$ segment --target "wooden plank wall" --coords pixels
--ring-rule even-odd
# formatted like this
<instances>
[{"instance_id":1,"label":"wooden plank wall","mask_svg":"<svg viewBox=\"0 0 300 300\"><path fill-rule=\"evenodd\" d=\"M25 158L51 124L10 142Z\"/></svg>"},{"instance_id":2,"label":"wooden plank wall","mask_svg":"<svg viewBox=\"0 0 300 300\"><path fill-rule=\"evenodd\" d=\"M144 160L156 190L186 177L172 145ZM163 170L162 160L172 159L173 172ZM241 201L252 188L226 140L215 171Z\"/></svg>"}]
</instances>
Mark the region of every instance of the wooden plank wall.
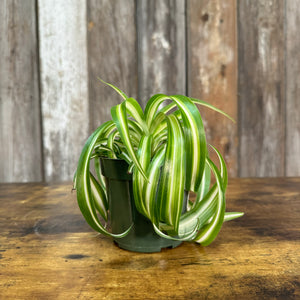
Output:
<instances>
[{"instance_id":1,"label":"wooden plank wall","mask_svg":"<svg viewBox=\"0 0 300 300\"><path fill-rule=\"evenodd\" d=\"M154 1L142 0L137 2L137 22L138 44L138 61L139 99L143 107L149 98L153 95L158 93L171 94L186 94L186 57L185 14L185 2L181 0L167 1L169 0Z\"/></svg>"},{"instance_id":2,"label":"wooden plank wall","mask_svg":"<svg viewBox=\"0 0 300 300\"><path fill-rule=\"evenodd\" d=\"M269 1L239 1L238 20L239 36L238 34L239 48L239 104L240 138L239 160L241 167L238 173L242 176L283 176L285 172L285 142L284 138L285 130L285 76L284 21L284 2L275 0Z\"/></svg>"},{"instance_id":3,"label":"wooden plank wall","mask_svg":"<svg viewBox=\"0 0 300 300\"><path fill-rule=\"evenodd\" d=\"M237 121L237 56L236 33L236 18L235 20L236 5L235 0L220 0L212 1L208 0L202 1L193 0L187 2L187 23L188 45L188 94L193 97L205 100L226 112ZM237 176L237 144L238 140L237 133L237 126L230 120L210 110L201 108L200 111L204 119L204 124L207 129L206 133L208 142L216 147L223 154L227 164L230 176Z\"/></svg>"},{"instance_id":4,"label":"wooden plank wall","mask_svg":"<svg viewBox=\"0 0 300 300\"><path fill-rule=\"evenodd\" d=\"M300 24L300 6L298 1L288 0L286 3L286 46L286 141L285 147L286 151L286 162L285 175L292 176L300 175L300 100L300 36L299 32Z\"/></svg>"},{"instance_id":5,"label":"wooden plank wall","mask_svg":"<svg viewBox=\"0 0 300 300\"><path fill-rule=\"evenodd\" d=\"M121 102L119 95L98 82L97 76L118 86L131 96L137 97L143 107L151 95L158 92L185 94L206 100L224 110L237 120L236 124L206 109L200 108L207 130L208 141L220 149L228 165L230 176L300 176L300 76L300 41L298 30L300 23L300 11L297 0L244 1L230 0L151 0L95 0L85 1L7 0L0 3L0 182L29 181L63 181L71 179L82 147L89 134L100 124L109 118L111 106Z\"/></svg>"},{"instance_id":6,"label":"wooden plank wall","mask_svg":"<svg viewBox=\"0 0 300 300\"><path fill-rule=\"evenodd\" d=\"M36 25L36 7L34 1L1 1L0 4L0 182L40 181L43 179L42 164L41 130L38 71L38 59Z\"/></svg>"},{"instance_id":7,"label":"wooden plank wall","mask_svg":"<svg viewBox=\"0 0 300 300\"><path fill-rule=\"evenodd\" d=\"M76 168L76 162L81 152L82 145L86 139L88 134L89 118L88 112L87 63L86 32L86 7L84 1L74 1L70 0L66 1L54 0L55 1L39 0L38 6L40 66L42 116L44 156L44 163L45 177L46 181L62 181L71 179Z\"/></svg>"},{"instance_id":8,"label":"wooden plank wall","mask_svg":"<svg viewBox=\"0 0 300 300\"><path fill-rule=\"evenodd\" d=\"M87 1L88 63L89 100L90 106L90 130L93 131L104 122L111 119L110 112L110 108L115 105L120 103L122 99L115 91L99 82L98 77L100 77L104 80L115 84L127 94L136 97L138 92L137 77L137 56L136 45L135 4L134 0L118 0L114 1L100 0Z\"/></svg>"}]
</instances>

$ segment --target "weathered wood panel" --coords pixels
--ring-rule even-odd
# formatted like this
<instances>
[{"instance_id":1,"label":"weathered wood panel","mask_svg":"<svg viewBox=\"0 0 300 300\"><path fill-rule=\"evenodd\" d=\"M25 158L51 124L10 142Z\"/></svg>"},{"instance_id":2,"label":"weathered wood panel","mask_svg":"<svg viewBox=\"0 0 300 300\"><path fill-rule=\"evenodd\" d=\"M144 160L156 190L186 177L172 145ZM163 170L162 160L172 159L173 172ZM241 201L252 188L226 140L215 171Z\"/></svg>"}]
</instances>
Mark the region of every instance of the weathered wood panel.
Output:
<instances>
[{"instance_id":1,"label":"weathered wood panel","mask_svg":"<svg viewBox=\"0 0 300 300\"><path fill-rule=\"evenodd\" d=\"M88 59L89 81L89 92L91 123L90 130L93 130L105 121L111 119L110 111L111 107L121 102L122 98L112 89L99 82L98 77L119 87L129 96L137 98L137 62L136 39L135 14L135 0L126 1L120 0L113 1L105 0L92 0L87 2L88 40Z\"/></svg>"},{"instance_id":2,"label":"weathered wood panel","mask_svg":"<svg viewBox=\"0 0 300 300\"><path fill-rule=\"evenodd\" d=\"M221 1L195 0L191 0L187 2L187 23L188 45L188 92L190 96L204 100L223 110L235 119L237 119L237 62L236 39L236 0L231 0ZM208 142L220 150L226 161L230 176L237 176L237 125L231 121L216 113L207 109L200 108L200 112L202 113L206 130Z\"/></svg>"},{"instance_id":3,"label":"weathered wood panel","mask_svg":"<svg viewBox=\"0 0 300 300\"><path fill-rule=\"evenodd\" d=\"M299 2L295 0L287 0L286 3L286 176L300 176L300 36L299 32L300 24L300 9Z\"/></svg>"},{"instance_id":4,"label":"weathered wood panel","mask_svg":"<svg viewBox=\"0 0 300 300\"><path fill-rule=\"evenodd\" d=\"M117 85L129 95L137 98L143 106L151 95L158 92L187 94L207 101L222 109L238 120L237 125L208 109L201 108L207 131L208 141L220 149L225 158L231 176L300 176L300 170L300 58L299 54L300 40L297 30L300 25L300 9L296 0L277 1L193 0L161 0L157 1L131 0L49 1L44 0L18 1L1 1L0 8L0 157L0 182L23 181L58 181L71 179L83 145L88 135L99 125L110 118L110 107L121 102L119 95L98 81L98 76ZM37 35L40 39L41 105L39 99L38 56ZM239 55L239 67L237 63L237 40ZM36 12L39 22L39 27L37 32Z\"/></svg>"},{"instance_id":5,"label":"weathered wood panel","mask_svg":"<svg viewBox=\"0 0 300 300\"><path fill-rule=\"evenodd\" d=\"M138 42L138 63L139 85L139 101L144 107L146 102L152 95L157 93L174 94L186 94L186 73L185 18L185 1L180 0L170 1L167 0L153 1L142 0L137 2L137 20Z\"/></svg>"},{"instance_id":6,"label":"weathered wood panel","mask_svg":"<svg viewBox=\"0 0 300 300\"><path fill-rule=\"evenodd\" d=\"M41 70L41 88L43 127L45 171L45 177L47 181L57 181L70 180L73 176L80 153L84 143L87 138L89 122L88 109L87 66L86 35L86 5L84 1L53 1L39 0L38 4L39 10L40 63Z\"/></svg>"},{"instance_id":7,"label":"weathered wood panel","mask_svg":"<svg viewBox=\"0 0 300 300\"><path fill-rule=\"evenodd\" d=\"M36 26L36 14L34 1L1 1L0 6L0 115L0 182L13 182L36 181L42 180L42 168L40 114L37 62L38 60L37 49Z\"/></svg>"},{"instance_id":8,"label":"weathered wood panel","mask_svg":"<svg viewBox=\"0 0 300 300\"><path fill-rule=\"evenodd\" d=\"M284 46L284 1L262 1L239 1L238 17L239 63L239 111L240 141L239 158L240 166L239 175L244 176L284 176L285 142L284 138L285 122L285 109Z\"/></svg>"}]
</instances>

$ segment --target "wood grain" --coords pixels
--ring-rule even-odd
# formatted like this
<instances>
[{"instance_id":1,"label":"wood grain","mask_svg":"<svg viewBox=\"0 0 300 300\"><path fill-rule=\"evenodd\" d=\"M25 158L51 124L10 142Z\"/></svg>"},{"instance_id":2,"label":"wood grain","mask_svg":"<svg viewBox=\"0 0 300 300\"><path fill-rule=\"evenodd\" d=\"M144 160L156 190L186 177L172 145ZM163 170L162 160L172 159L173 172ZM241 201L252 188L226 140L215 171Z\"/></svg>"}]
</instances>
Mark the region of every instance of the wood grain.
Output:
<instances>
[{"instance_id":1,"label":"wood grain","mask_svg":"<svg viewBox=\"0 0 300 300\"><path fill-rule=\"evenodd\" d=\"M300 238L300 178L281 178L263 179L230 179L227 196L227 211L245 211L245 216L240 219L226 223L215 241L209 247L202 247L193 243L184 243L179 247L152 254L133 253L117 248L109 238L97 234L88 227L80 213L76 201L76 194L71 192L71 184L0 184L0 200L7 204L0 207L0 280L1 298L6 299L298 299L300 295L300 258L299 254Z\"/></svg>"},{"instance_id":2,"label":"wood grain","mask_svg":"<svg viewBox=\"0 0 300 300\"><path fill-rule=\"evenodd\" d=\"M284 176L285 144L284 136L285 130L285 102L284 37L284 1L239 1L238 15L239 65L239 133L240 144L239 155L240 168L238 172L240 176Z\"/></svg>"},{"instance_id":3,"label":"wood grain","mask_svg":"<svg viewBox=\"0 0 300 300\"><path fill-rule=\"evenodd\" d=\"M110 111L111 107L121 102L122 98L112 89L99 82L97 76L106 81L115 85L121 89L129 96L137 98L137 63L136 40L135 13L135 4L134 0L123 1L119 0L112 1L106 0L92 0L87 2L88 42L89 98L91 122L90 131L94 130L104 122L111 119Z\"/></svg>"},{"instance_id":4,"label":"wood grain","mask_svg":"<svg viewBox=\"0 0 300 300\"><path fill-rule=\"evenodd\" d=\"M84 1L52 1L38 0L39 14L39 37L40 43L41 91L43 126L44 160L45 168L45 179L48 181L59 181L70 180L74 173L81 150L88 135L89 117L88 112L89 108L88 101L87 72L86 27L86 7Z\"/></svg>"},{"instance_id":5,"label":"wood grain","mask_svg":"<svg viewBox=\"0 0 300 300\"><path fill-rule=\"evenodd\" d=\"M236 33L236 0L216 1L206 1L189 0L187 4L188 63L188 92L190 96L204 100L210 103L229 114L236 120L237 118L237 66ZM237 148L238 144L237 135L237 125L219 114L207 109L199 108L204 120L208 142L216 147L224 157L227 164L230 176L236 176L238 167L237 162Z\"/></svg>"},{"instance_id":6,"label":"wood grain","mask_svg":"<svg viewBox=\"0 0 300 300\"><path fill-rule=\"evenodd\" d=\"M34 1L1 1L0 6L0 107L0 182L12 182L41 181L43 177L42 174L42 161L41 138L40 112L37 61L38 63L36 28L36 10Z\"/></svg>"},{"instance_id":7,"label":"wood grain","mask_svg":"<svg viewBox=\"0 0 300 300\"><path fill-rule=\"evenodd\" d=\"M300 38L299 34L300 20L300 7L298 2L294 0L288 0L286 3L286 176L300 176L300 83L300 57L299 53L300 47Z\"/></svg>"},{"instance_id":8,"label":"wood grain","mask_svg":"<svg viewBox=\"0 0 300 300\"><path fill-rule=\"evenodd\" d=\"M139 86L139 101L144 106L149 98L154 94L161 93L172 95L177 94L186 94L186 74L185 15L185 1L180 0L170 1L167 0L153 1L142 0L137 2L137 21L138 43L138 64Z\"/></svg>"},{"instance_id":9,"label":"wood grain","mask_svg":"<svg viewBox=\"0 0 300 300\"><path fill-rule=\"evenodd\" d=\"M97 76L116 85L135 98L144 106L147 99L154 93L185 94L208 101L229 114L238 121L235 125L225 118L204 108L200 109L205 124L208 142L220 149L226 160L230 176L300 176L300 88L299 29L300 11L297 0L277 1L196 0L124 1L120 0L60 1L33 0L23 1L12 0L0 2L0 156L0 182L41 181L62 181L71 179L84 143L90 133L110 117L110 108L122 101L119 95L98 81ZM42 86L39 92L39 78Z\"/></svg>"}]
</instances>

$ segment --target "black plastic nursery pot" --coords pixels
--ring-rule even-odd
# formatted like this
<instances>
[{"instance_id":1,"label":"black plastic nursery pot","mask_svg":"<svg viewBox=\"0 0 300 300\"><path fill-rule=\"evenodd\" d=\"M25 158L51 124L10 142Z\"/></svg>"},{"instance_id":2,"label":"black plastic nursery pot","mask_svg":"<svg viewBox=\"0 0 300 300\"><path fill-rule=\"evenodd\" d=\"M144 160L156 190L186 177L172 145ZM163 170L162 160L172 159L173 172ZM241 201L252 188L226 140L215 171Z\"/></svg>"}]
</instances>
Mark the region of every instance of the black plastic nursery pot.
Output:
<instances>
[{"instance_id":1,"label":"black plastic nursery pot","mask_svg":"<svg viewBox=\"0 0 300 300\"><path fill-rule=\"evenodd\" d=\"M123 160L118 159L100 158L101 168L103 176L106 178L107 192L110 213L111 227L113 233L121 233L128 229L133 223L133 226L129 233L123 238L115 238L114 241L120 248L136 252L160 252L162 248L174 248L180 245L182 241L178 241L162 238L154 231L152 223L148 219L138 212L135 206L132 187L132 175L128 173L128 164Z\"/></svg>"}]
</instances>

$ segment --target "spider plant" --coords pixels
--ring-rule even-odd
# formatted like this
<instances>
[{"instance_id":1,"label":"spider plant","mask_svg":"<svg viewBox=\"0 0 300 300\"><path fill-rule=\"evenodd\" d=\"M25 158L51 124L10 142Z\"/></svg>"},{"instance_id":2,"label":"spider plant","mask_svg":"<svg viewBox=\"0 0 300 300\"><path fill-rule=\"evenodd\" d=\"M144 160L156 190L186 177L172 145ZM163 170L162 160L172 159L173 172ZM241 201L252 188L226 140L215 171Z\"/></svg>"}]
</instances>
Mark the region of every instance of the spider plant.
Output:
<instances>
[{"instance_id":1,"label":"spider plant","mask_svg":"<svg viewBox=\"0 0 300 300\"><path fill-rule=\"evenodd\" d=\"M202 119L197 104L214 110L231 119L227 114L203 101L181 95L168 96L163 94L156 94L149 99L144 111L135 99L128 96L114 85L101 81L119 93L123 100L120 104L111 108L111 120L104 123L94 131L85 144L80 157L74 179L74 187L77 191L78 204L83 215L89 225L98 232L118 239L127 235L131 228L120 234L110 233L103 224L108 220L109 208L105 182L100 169L99 157L124 160L129 164L128 172L132 173L134 200L137 210L152 222L154 229L158 235L168 239L187 241L194 241L203 245L209 245L216 237L219 232L224 221L228 221L244 215L239 212L225 212L225 193L227 185L227 170L224 160L219 151L212 146L208 146L217 154L219 167L210 159ZM194 201L189 200L184 204L184 193L195 193ZM90 170L90 163L94 159L95 177ZM212 173L215 177L214 184L210 183ZM169 104L163 106L164 101L169 100ZM185 213L182 213L183 205L186 205Z\"/></svg>"}]
</instances>

